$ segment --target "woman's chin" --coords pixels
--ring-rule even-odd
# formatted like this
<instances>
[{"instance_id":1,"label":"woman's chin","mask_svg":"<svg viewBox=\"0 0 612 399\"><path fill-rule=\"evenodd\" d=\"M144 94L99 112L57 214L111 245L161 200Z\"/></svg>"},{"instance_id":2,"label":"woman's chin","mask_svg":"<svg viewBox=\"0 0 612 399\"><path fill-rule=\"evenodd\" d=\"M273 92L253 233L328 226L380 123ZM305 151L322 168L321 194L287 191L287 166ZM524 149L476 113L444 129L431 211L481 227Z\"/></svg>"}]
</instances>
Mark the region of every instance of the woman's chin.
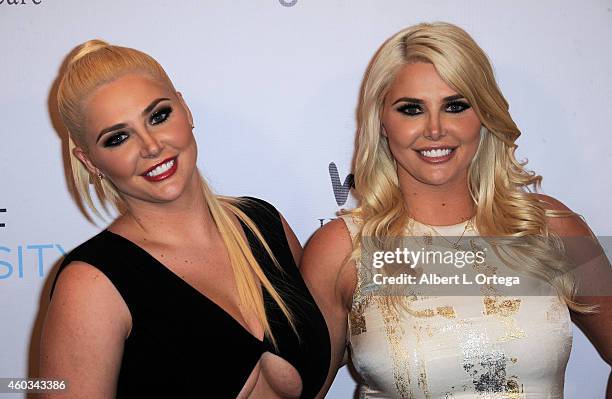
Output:
<instances>
[{"instance_id":1,"label":"woman's chin","mask_svg":"<svg viewBox=\"0 0 612 399\"><path fill-rule=\"evenodd\" d=\"M439 173L441 174L432 174L423 176L420 176L417 180L426 185L439 188L444 188L445 186L449 186L456 182L457 176L444 173L445 174Z\"/></svg>"}]
</instances>

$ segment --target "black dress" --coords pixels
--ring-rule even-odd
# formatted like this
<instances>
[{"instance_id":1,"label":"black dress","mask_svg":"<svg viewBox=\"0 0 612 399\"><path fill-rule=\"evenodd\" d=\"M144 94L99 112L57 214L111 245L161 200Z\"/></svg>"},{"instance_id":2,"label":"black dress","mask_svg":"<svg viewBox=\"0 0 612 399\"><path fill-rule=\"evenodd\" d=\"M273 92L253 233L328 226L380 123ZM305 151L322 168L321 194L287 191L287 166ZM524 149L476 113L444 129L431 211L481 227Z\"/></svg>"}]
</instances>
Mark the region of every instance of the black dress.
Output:
<instances>
[{"instance_id":1,"label":"black dress","mask_svg":"<svg viewBox=\"0 0 612 399\"><path fill-rule=\"evenodd\" d=\"M264 249L247 227L241 223L252 250L268 278L281 295L294 314L299 338L294 333L284 315L268 293L264 290L265 307L278 350L265 338L261 342L221 308L167 268L142 248L131 241L108 230L103 231L77 247L65 257L54 280L51 295L60 272L72 261L82 261L93 265L105 274L119 291L131 312L133 329L125 342L117 389L117 398L157 397L220 398L236 398L263 353L268 351L282 357L295 367L302 379L302 398L314 398L326 379L330 361L330 341L325 321L307 288L296 266L284 232L278 211L270 204L262 200L246 197L250 201L241 208L256 224L281 266L283 273L274 265Z\"/></svg>"}]
</instances>

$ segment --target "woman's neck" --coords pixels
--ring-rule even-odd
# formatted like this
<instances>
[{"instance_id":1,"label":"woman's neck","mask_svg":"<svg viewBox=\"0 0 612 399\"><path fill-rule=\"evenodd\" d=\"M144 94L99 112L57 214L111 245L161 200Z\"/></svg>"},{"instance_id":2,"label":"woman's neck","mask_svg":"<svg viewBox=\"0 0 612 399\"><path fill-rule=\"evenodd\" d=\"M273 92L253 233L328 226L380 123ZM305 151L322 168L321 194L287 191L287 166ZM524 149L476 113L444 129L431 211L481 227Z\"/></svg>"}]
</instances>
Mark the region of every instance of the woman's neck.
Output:
<instances>
[{"instance_id":1,"label":"woman's neck","mask_svg":"<svg viewBox=\"0 0 612 399\"><path fill-rule=\"evenodd\" d=\"M423 183L416 181L407 183L400 181L400 189L406 203L408 211L411 217L419 222L431 225L454 225L465 221L471 218L475 212L473 201L470 195L466 179L463 183L459 182L455 183L451 182L438 186Z\"/></svg>"},{"instance_id":2,"label":"woman's neck","mask_svg":"<svg viewBox=\"0 0 612 399\"><path fill-rule=\"evenodd\" d=\"M127 212L111 225L120 230L127 229L154 242L161 242L169 244L185 245L186 242L192 242L196 237L198 241L211 240L217 237L218 233L202 191L202 183L199 175L196 171L191 181L177 199L169 203L156 203L133 199L127 200Z\"/></svg>"}]
</instances>

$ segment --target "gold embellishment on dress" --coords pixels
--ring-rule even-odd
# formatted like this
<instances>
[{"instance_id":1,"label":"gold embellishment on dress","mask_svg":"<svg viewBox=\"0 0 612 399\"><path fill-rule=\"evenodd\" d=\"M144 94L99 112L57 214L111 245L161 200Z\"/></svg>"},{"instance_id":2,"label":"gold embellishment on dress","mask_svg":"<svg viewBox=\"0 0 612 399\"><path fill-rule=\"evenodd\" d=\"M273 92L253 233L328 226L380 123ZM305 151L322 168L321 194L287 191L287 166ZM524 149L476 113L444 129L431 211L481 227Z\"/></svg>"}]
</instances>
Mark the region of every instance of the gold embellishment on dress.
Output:
<instances>
[{"instance_id":1,"label":"gold embellishment on dress","mask_svg":"<svg viewBox=\"0 0 612 399\"><path fill-rule=\"evenodd\" d=\"M408 307L405 308L406 312L412 316L416 317L421 318L433 317L437 315L447 318L455 318L456 314L453 306L441 306L436 308L435 310L433 309L414 310Z\"/></svg>"},{"instance_id":2,"label":"gold embellishment on dress","mask_svg":"<svg viewBox=\"0 0 612 399\"><path fill-rule=\"evenodd\" d=\"M437 307L437 314L446 318L455 318L456 314L454 308L451 306L440 306L442 307Z\"/></svg>"},{"instance_id":3,"label":"gold embellishment on dress","mask_svg":"<svg viewBox=\"0 0 612 399\"><path fill-rule=\"evenodd\" d=\"M356 262L356 268L357 280L354 294L353 295L353 304L349 315L350 335L355 336L367 332L367 328L364 313L365 310L369 305L372 296L371 292L363 295L363 287L366 281L368 281L367 276L363 275L366 273L359 258ZM349 220L345 220L352 240L355 238L358 222L354 216L355 215L349 215Z\"/></svg>"},{"instance_id":4,"label":"gold embellishment on dress","mask_svg":"<svg viewBox=\"0 0 612 399\"><path fill-rule=\"evenodd\" d=\"M351 310L349 315L350 329L351 336L356 336L362 333L367 332L366 323L364 315L364 310L366 306L368 301L363 300L353 306Z\"/></svg>"},{"instance_id":5,"label":"gold embellishment on dress","mask_svg":"<svg viewBox=\"0 0 612 399\"><path fill-rule=\"evenodd\" d=\"M419 388L423 393L424 397L428 399L431 398L428 387L427 376L427 371L425 366L423 348L423 334L425 334L429 337L432 337L434 332L431 323L421 323L417 321L413 326L415 333L416 342L415 347L415 356L414 360L418 369L418 373L417 384Z\"/></svg>"},{"instance_id":6,"label":"gold embellishment on dress","mask_svg":"<svg viewBox=\"0 0 612 399\"><path fill-rule=\"evenodd\" d=\"M492 315L502 317L501 322L505 325L506 329L505 334L498 337L497 342L505 342L514 339L518 339L526 337L526 333L516 325L516 321L511 316L515 315L519 308L521 303L521 299L505 299L489 297L488 296L483 298L485 309L484 315Z\"/></svg>"},{"instance_id":7,"label":"gold embellishment on dress","mask_svg":"<svg viewBox=\"0 0 612 399\"><path fill-rule=\"evenodd\" d=\"M515 314L518 310L521 303L521 299L500 299L487 296L483 298L484 305L485 309L485 315L497 315L505 317L508 317Z\"/></svg>"},{"instance_id":8,"label":"gold embellishment on dress","mask_svg":"<svg viewBox=\"0 0 612 399\"><path fill-rule=\"evenodd\" d=\"M384 322L386 336L389 344L390 352L393 368L393 374L396 390L402 399L414 399L413 392L409 389L410 383L408 349L403 347L401 343L405 333L403 327L400 323L398 312L391 308L388 298L382 297L375 297L376 303Z\"/></svg>"},{"instance_id":9,"label":"gold embellishment on dress","mask_svg":"<svg viewBox=\"0 0 612 399\"><path fill-rule=\"evenodd\" d=\"M435 316L435 314L434 310L430 309L425 309L421 310L409 310L409 313L414 316L417 317L421 318L422 317L431 317Z\"/></svg>"}]
</instances>

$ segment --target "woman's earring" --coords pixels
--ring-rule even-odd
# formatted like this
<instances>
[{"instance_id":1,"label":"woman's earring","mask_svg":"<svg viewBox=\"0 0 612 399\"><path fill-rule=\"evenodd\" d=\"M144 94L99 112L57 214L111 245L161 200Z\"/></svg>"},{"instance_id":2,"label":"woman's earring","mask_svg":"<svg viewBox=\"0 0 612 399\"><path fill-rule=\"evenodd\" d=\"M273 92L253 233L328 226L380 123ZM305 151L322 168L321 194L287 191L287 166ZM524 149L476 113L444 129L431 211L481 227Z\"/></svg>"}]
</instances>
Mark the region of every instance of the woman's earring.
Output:
<instances>
[{"instance_id":1,"label":"woman's earring","mask_svg":"<svg viewBox=\"0 0 612 399\"><path fill-rule=\"evenodd\" d=\"M98 171L97 176L100 181L104 179L104 175L100 172L99 173Z\"/></svg>"}]
</instances>

